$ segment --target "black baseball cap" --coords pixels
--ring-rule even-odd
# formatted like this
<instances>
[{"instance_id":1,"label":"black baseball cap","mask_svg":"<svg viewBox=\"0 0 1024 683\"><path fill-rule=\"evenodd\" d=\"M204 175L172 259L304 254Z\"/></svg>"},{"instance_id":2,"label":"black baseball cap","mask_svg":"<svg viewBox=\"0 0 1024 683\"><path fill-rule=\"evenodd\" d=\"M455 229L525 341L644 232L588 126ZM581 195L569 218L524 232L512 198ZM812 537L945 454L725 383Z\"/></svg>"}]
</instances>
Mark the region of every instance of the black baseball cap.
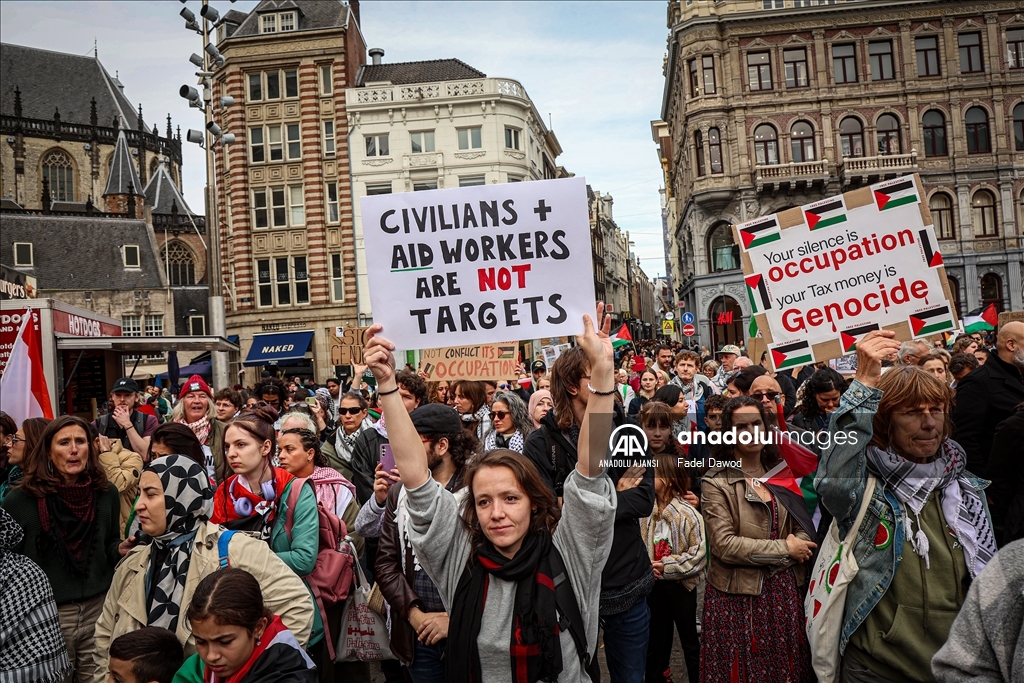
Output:
<instances>
[{"instance_id":1,"label":"black baseball cap","mask_svg":"<svg viewBox=\"0 0 1024 683\"><path fill-rule=\"evenodd\" d=\"M546 372L547 368L545 362L541 360L535 360L531 365L531 372Z\"/></svg>"},{"instance_id":2,"label":"black baseball cap","mask_svg":"<svg viewBox=\"0 0 1024 683\"><path fill-rule=\"evenodd\" d=\"M416 408L410 415L415 428L419 434L440 435L459 433L462 429L461 421L455 409L444 404L430 403Z\"/></svg>"},{"instance_id":3,"label":"black baseball cap","mask_svg":"<svg viewBox=\"0 0 1024 683\"><path fill-rule=\"evenodd\" d=\"M129 392L138 393L140 390L138 385L135 380L129 377L123 377L116 382L111 390L111 393L122 392Z\"/></svg>"}]
</instances>

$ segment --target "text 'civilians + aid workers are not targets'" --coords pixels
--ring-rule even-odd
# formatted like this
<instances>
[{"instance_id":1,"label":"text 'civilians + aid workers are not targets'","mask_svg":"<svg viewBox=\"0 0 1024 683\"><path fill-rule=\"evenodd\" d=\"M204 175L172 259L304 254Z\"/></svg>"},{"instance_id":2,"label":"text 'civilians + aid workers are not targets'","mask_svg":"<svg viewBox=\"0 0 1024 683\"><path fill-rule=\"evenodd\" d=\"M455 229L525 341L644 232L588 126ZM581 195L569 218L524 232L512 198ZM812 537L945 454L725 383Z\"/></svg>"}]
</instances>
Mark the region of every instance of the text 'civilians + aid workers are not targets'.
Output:
<instances>
[{"instance_id":1,"label":"text 'civilians + aid workers are not targets'","mask_svg":"<svg viewBox=\"0 0 1024 683\"><path fill-rule=\"evenodd\" d=\"M585 178L563 179L369 196L361 198L362 221L373 322L382 324L389 339L401 348L428 348L500 342L512 337L522 339L581 334L583 313L593 314L594 284Z\"/></svg>"},{"instance_id":2,"label":"text 'civilians + aid workers are not targets'","mask_svg":"<svg viewBox=\"0 0 1024 683\"><path fill-rule=\"evenodd\" d=\"M898 339L904 340L957 329L956 311L952 306L941 255L917 175L897 178L733 226L742 251L742 262L749 303L776 370L842 356L855 350L857 341L870 331L884 328L894 330Z\"/></svg>"}]
</instances>

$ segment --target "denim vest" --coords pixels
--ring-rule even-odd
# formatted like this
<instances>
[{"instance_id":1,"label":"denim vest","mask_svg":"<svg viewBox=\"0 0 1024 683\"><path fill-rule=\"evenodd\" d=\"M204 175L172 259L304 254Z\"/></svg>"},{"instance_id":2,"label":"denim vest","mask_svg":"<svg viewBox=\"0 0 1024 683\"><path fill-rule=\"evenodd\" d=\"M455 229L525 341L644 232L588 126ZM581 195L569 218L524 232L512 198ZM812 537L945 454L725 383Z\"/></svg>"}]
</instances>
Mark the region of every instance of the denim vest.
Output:
<instances>
[{"instance_id":1,"label":"denim vest","mask_svg":"<svg viewBox=\"0 0 1024 683\"><path fill-rule=\"evenodd\" d=\"M814 485L822 503L836 519L841 539L847 534L860 508L867 482L867 447L872 437L872 422L882 396L881 391L854 380L841 399L839 407L830 417L831 444L824 450L820 460ZM840 641L840 655L844 652L849 639L884 595L901 563L905 539L904 516L902 505L893 492L879 479L855 542L853 551L860 569L848 588ZM980 492L991 483L965 472L970 486L978 492L991 524L991 516L984 494Z\"/></svg>"}]
</instances>

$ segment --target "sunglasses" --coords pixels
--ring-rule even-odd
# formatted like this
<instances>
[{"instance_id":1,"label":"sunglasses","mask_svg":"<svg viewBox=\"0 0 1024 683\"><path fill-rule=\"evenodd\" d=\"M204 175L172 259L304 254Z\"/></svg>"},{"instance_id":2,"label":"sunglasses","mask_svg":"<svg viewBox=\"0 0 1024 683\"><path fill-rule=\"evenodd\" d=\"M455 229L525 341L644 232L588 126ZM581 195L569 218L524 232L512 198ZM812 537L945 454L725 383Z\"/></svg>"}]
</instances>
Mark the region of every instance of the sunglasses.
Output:
<instances>
[{"instance_id":1,"label":"sunglasses","mask_svg":"<svg viewBox=\"0 0 1024 683\"><path fill-rule=\"evenodd\" d=\"M338 415L356 415L363 411L363 409L359 407L348 407L350 408L338 407Z\"/></svg>"},{"instance_id":2,"label":"sunglasses","mask_svg":"<svg viewBox=\"0 0 1024 683\"><path fill-rule=\"evenodd\" d=\"M491 411L489 414L490 419L493 420L496 418L499 419L504 419L511 414L509 411Z\"/></svg>"},{"instance_id":3,"label":"sunglasses","mask_svg":"<svg viewBox=\"0 0 1024 683\"><path fill-rule=\"evenodd\" d=\"M749 396L757 401L762 402L767 397L771 402L775 402L778 397L780 396L780 392L769 391L771 392L757 393L751 393Z\"/></svg>"}]
</instances>

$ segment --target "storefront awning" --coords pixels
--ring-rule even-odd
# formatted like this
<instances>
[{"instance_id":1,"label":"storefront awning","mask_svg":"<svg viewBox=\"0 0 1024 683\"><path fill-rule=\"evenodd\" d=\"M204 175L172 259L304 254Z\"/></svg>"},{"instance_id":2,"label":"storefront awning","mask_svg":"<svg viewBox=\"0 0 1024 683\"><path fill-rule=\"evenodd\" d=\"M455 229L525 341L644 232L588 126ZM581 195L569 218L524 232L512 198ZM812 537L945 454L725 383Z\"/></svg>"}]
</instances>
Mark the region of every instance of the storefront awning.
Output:
<instances>
[{"instance_id":1,"label":"storefront awning","mask_svg":"<svg viewBox=\"0 0 1024 683\"><path fill-rule=\"evenodd\" d=\"M302 331L262 334L254 335L253 341L243 366L257 366L303 359L312 339L314 333L311 329Z\"/></svg>"},{"instance_id":2,"label":"storefront awning","mask_svg":"<svg viewBox=\"0 0 1024 683\"><path fill-rule=\"evenodd\" d=\"M218 336L179 336L145 337L104 336L92 337L57 337L57 348L64 350L109 350L132 354L145 353L159 353L169 351L239 351L238 345Z\"/></svg>"}]
</instances>

